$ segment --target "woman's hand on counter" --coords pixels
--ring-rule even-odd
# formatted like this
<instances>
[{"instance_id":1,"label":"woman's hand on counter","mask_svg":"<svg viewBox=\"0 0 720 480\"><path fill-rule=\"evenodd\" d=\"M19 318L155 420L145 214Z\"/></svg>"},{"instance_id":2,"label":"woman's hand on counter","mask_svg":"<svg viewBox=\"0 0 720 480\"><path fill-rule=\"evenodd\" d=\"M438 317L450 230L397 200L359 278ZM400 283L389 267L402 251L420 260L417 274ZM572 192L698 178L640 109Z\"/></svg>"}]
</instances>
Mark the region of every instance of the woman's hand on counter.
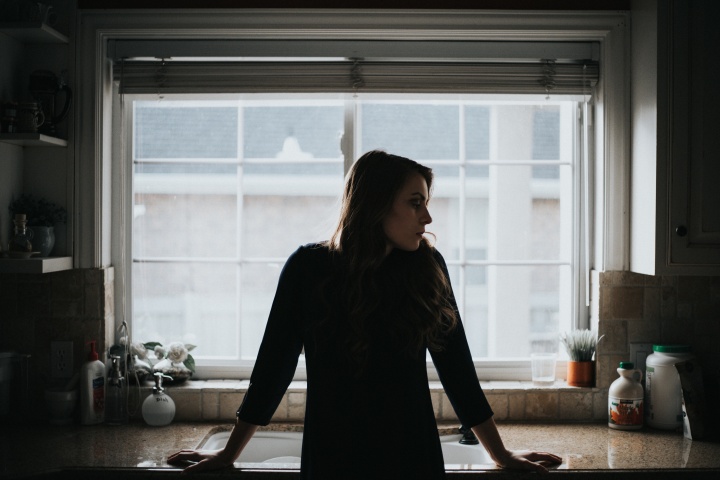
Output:
<instances>
[{"instance_id":1,"label":"woman's hand on counter","mask_svg":"<svg viewBox=\"0 0 720 480\"><path fill-rule=\"evenodd\" d=\"M224 449L208 451L209 450L182 450L169 456L167 461L168 465L183 466L192 463L184 469L182 473L194 473L209 470L215 470L230 467L239 456L243 449L251 439L258 426L243 421L238 418Z\"/></svg>"},{"instance_id":2,"label":"woman's hand on counter","mask_svg":"<svg viewBox=\"0 0 720 480\"><path fill-rule=\"evenodd\" d=\"M546 452L524 451L511 451L506 449L492 417L482 423L471 428L473 432L483 445L497 465L503 468L518 470L531 470L540 473L548 473L547 467L562 464L562 458L551 453Z\"/></svg>"},{"instance_id":3,"label":"woman's hand on counter","mask_svg":"<svg viewBox=\"0 0 720 480\"><path fill-rule=\"evenodd\" d=\"M508 451L507 456L496 461L499 467L516 470L532 470L541 473L548 473L548 467L558 465L562 463L562 459L558 456L547 452L521 451Z\"/></svg>"},{"instance_id":4,"label":"woman's hand on counter","mask_svg":"<svg viewBox=\"0 0 720 480\"><path fill-rule=\"evenodd\" d=\"M182 473L193 473L202 471L215 470L226 468L232 466L234 462L234 458L230 457L221 450L182 450L169 456L167 460L168 465L181 466L185 467Z\"/></svg>"}]
</instances>

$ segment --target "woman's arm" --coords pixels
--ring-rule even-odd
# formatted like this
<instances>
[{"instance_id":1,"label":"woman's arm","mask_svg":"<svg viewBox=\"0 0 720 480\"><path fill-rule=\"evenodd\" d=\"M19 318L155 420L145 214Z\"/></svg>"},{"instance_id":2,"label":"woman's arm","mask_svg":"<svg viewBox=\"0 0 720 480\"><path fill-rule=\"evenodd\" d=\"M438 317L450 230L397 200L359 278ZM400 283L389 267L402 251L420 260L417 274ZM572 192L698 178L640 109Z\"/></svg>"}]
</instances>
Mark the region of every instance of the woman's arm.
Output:
<instances>
[{"instance_id":1,"label":"woman's arm","mask_svg":"<svg viewBox=\"0 0 720 480\"><path fill-rule=\"evenodd\" d=\"M182 450L169 456L166 462L171 465L185 465L189 462L196 462L184 469L183 473L192 473L209 470L214 470L224 468L233 465L234 461L239 457L242 451L257 430L258 426L237 419L236 423L233 429L226 445L223 449L211 451L195 450Z\"/></svg>"},{"instance_id":2,"label":"woman's arm","mask_svg":"<svg viewBox=\"0 0 720 480\"><path fill-rule=\"evenodd\" d=\"M516 452L507 450L505 447L492 417L480 424L472 427L472 431L481 442L492 458L497 465L504 468L513 469L533 470L539 473L548 473L546 466L555 465L562 463L561 457L547 452L536 452L526 451Z\"/></svg>"}]
</instances>

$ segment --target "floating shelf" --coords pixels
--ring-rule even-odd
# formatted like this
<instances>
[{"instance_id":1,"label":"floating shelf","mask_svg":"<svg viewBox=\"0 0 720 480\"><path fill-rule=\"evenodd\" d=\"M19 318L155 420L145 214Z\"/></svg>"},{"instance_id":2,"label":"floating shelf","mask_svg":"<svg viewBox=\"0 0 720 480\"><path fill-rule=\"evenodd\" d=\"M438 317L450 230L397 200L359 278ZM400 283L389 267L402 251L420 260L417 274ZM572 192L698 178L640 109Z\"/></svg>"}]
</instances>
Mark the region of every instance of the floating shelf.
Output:
<instances>
[{"instance_id":1,"label":"floating shelf","mask_svg":"<svg viewBox=\"0 0 720 480\"><path fill-rule=\"evenodd\" d=\"M62 34L46 24L39 22L0 22L0 33L3 33L17 40L26 44L40 43L45 44L49 43L64 44L70 43L68 37Z\"/></svg>"},{"instance_id":2,"label":"floating shelf","mask_svg":"<svg viewBox=\"0 0 720 480\"><path fill-rule=\"evenodd\" d=\"M39 133L2 133L0 136L0 142L23 146L67 147L67 140L62 139Z\"/></svg>"},{"instance_id":3,"label":"floating shelf","mask_svg":"<svg viewBox=\"0 0 720 480\"><path fill-rule=\"evenodd\" d=\"M0 273L22 273L39 274L73 269L73 261L72 257L35 257L26 259L0 258Z\"/></svg>"}]
</instances>

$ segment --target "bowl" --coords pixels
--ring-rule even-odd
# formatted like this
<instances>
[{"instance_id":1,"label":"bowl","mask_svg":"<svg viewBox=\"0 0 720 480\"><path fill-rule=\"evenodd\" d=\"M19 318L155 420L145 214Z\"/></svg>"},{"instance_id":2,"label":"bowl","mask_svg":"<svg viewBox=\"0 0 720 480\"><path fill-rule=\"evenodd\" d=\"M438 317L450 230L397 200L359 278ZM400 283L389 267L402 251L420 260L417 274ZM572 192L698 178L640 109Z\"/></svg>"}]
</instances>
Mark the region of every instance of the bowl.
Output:
<instances>
[{"instance_id":1,"label":"bowl","mask_svg":"<svg viewBox=\"0 0 720 480\"><path fill-rule=\"evenodd\" d=\"M51 424L60 425L66 425L73 422L77 401L77 390L62 391L58 390L45 390L45 400L47 411L48 419Z\"/></svg>"}]
</instances>

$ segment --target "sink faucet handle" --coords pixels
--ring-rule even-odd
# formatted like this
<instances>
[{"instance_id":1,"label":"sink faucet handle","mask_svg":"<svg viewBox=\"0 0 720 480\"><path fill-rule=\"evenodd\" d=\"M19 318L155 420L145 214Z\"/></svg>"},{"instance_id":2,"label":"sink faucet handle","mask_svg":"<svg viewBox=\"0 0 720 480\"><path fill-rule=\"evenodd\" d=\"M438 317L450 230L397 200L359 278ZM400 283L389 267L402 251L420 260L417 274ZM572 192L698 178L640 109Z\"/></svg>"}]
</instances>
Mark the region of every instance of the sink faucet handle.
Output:
<instances>
[{"instance_id":1,"label":"sink faucet handle","mask_svg":"<svg viewBox=\"0 0 720 480\"><path fill-rule=\"evenodd\" d=\"M465 445L475 445L479 444L479 440L476 437L471 428L461 425L459 429L459 433L464 436L460 439L459 443Z\"/></svg>"}]
</instances>

